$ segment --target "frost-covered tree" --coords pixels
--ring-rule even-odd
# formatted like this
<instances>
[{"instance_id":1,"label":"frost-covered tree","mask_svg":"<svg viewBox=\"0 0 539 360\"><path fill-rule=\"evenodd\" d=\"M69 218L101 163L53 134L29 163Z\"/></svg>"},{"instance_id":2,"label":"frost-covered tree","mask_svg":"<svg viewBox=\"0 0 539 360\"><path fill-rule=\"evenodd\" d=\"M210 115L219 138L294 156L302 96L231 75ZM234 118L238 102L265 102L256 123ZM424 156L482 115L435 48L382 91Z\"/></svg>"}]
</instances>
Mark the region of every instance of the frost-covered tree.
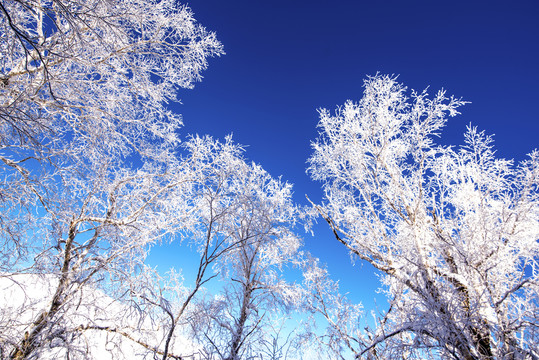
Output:
<instances>
[{"instance_id":1,"label":"frost-covered tree","mask_svg":"<svg viewBox=\"0 0 539 360\"><path fill-rule=\"evenodd\" d=\"M437 145L434 140L445 125L446 117L455 115L462 101L446 97L442 90L430 99L426 92L407 94L406 89L392 77L377 75L366 80L363 98L357 104L349 100L333 114L326 110L320 110L320 137L314 144L309 170L313 178L322 182L326 200L315 207L332 229L336 238L355 256L370 263L385 276L383 281L389 296L391 309L386 323L372 340L370 347L362 350L364 356L381 344L392 345L391 357L418 358L433 356L448 359L530 359L539 357L539 266L539 153L533 150L528 159L518 164L496 157L492 145L492 138L470 126L465 136L465 144L459 148Z\"/></svg>"},{"instance_id":2,"label":"frost-covered tree","mask_svg":"<svg viewBox=\"0 0 539 360\"><path fill-rule=\"evenodd\" d=\"M241 246L242 241L250 241L251 237L244 239L236 237L237 230L248 219L250 206L254 200L251 196L253 192L261 196L269 196L265 189L257 188L253 190L248 186L253 186L249 179L249 166L242 157L243 150L228 137L225 142L219 142L208 136L202 137L193 137L183 145L190 160L182 163L188 163L189 173L193 180L190 183L189 195L185 200L190 206L188 219L176 218L169 221L180 222L184 227L178 234L199 256L198 265L194 272L197 276L192 281L192 286L183 290L183 294L173 299L144 295L143 299L156 305L167 315L166 321L167 333L163 342L163 360L167 357L175 339L176 334L187 327L190 321L202 321L203 310L196 305L198 298L202 295L205 285L219 275L219 269L227 256ZM263 229L254 227L252 236L258 236ZM180 262L179 267L183 267Z\"/></svg>"},{"instance_id":3,"label":"frost-covered tree","mask_svg":"<svg viewBox=\"0 0 539 360\"><path fill-rule=\"evenodd\" d=\"M163 342L162 359L166 358L174 344L175 337L188 326L193 328L193 336L202 346L199 355L238 359L255 343L266 330L262 328L269 320L271 309L278 309L274 301L279 298L279 291L287 287L278 275L281 267L293 260L301 241L289 229L295 224L296 209L291 199L291 186L273 178L258 165L247 163L243 157L243 149L228 138L223 143L207 137L192 137L183 146L188 154L183 163L189 163L189 174L194 178L190 184L188 201L190 208L187 226L179 232L184 241L198 254L198 267L194 269L195 279L188 279L191 286L182 286L182 293L167 297L167 291L143 288L135 291L139 298L161 310L166 315L164 321L168 331ZM222 294L215 299L205 287L217 278L224 282ZM212 299L205 302L204 297Z\"/></svg>"},{"instance_id":4,"label":"frost-covered tree","mask_svg":"<svg viewBox=\"0 0 539 360\"><path fill-rule=\"evenodd\" d=\"M176 158L174 154L181 118L167 109L167 102L176 100L177 89L191 87L206 67L208 57L221 54L221 46L214 36L195 22L189 9L172 1L116 1L9 0L0 2L0 157L1 163L0 208L1 276L16 284L19 272L38 273L53 277L54 290L44 305L20 300L19 316L1 316L0 350L7 358L20 359L41 357L45 348L59 347L75 356L84 357L84 350L73 349L72 335L97 327L91 324L80 326L69 319L73 310L91 304L84 290L101 288L116 299L127 297L123 291L133 281L149 246L188 227L194 176L191 170L195 157Z\"/></svg>"},{"instance_id":5,"label":"frost-covered tree","mask_svg":"<svg viewBox=\"0 0 539 360\"><path fill-rule=\"evenodd\" d=\"M182 119L165 107L167 102L176 100L176 90L181 87L188 88L201 78L200 72L207 66L207 57L221 54L221 46L214 35L196 23L189 9L171 0L134 1L128 0L116 1L9 0L0 2L0 155L2 167L0 230L2 235L2 270L6 271L28 251L24 243L29 228L35 228L35 207L46 209L50 202L49 195L62 190L62 177L70 174L98 171L87 167L120 166L127 158L131 164L151 157L165 160L170 146L177 143L177 131Z\"/></svg>"},{"instance_id":6,"label":"frost-covered tree","mask_svg":"<svg viewBox=\"0 0 539 360\"><path fill-rule=\"evenodd\" d=\"M297 260L300 239L290 231L294 224L297 211L291 199L292 194L290 185L273 178L259 166L241 161L229 176L227 194L234 206L225 231L219 238L231 245L214 266L225 283L220 294L200 303L202 314L193 324L195 334L204 346L209 358L236 360L252 357L259 354L271 328L270 324L285 310L287 304L285 293L290 287L282 277L283 268Z\"/></svg>"},{"instance_id":7,"label":"frost-covered tree","mask_svg":"<svg viewBox=\"0 0 539 360\"><path fill-rule=\"evenodd\" d=\"M57 338L66 334L98 329L111 330L110 326L104 326L93 318L81 323L72 322L72 314L80 307L91 306L85 293L92 294L98 287L116 300L129 300L132 288L151 286L151 284L137 284L141 280L151 280L136 275L140 272L149 247L164 240L170 240L184 232L192 231L200 220L192 214L199 209L196 197L198 190L197 174L192 170L200 167L199 158L190 153L174 162L171 158L165 167L149 167L148 163L137 169L117 168L112 164L108 164L99 172L90 171L77 177L66 176L61 191L49 197L50 201L38 222L44 226L34 230L42 242L33 244L32 254L36 258L25 268L4 275L17 282L19 272L28 272L53 275L57 282L52 281L56 289L46 304L41 304L41 310L30 306L21 308L20 313L34 313L34 316L9 319L13 326L2 334L4 344L9 344L12 358L21 359L38 355L45 345L72 348L73 342L58 343ZM156 344L146 344L150 350L161 351ZM220 169L212 168L219 174ZM202 164L209 167L214 164Z\"/></svg>"},{"instance_id":8,"label":"frost-covered tree","mask_svg":"<svg viewBox=\"0 0 539 360\"><path fill-rule=\"evenodd\" d=\"M145 152L144 139L150 136L170 143L176 140L180 117L166 108L166 102L175 100L178 87L191 88L207 65L207 57L222 54L221 45L213 35L196 23L189 9L172 0L153 0L149 1L129 0L114 1L106 0L74 1L52 0L5 0L0 2L0 44L0 95L1 145L14 152L26 150L33 156L58 155L59 151L95 157L99 153L128 155L133 150Z\"/></svg>"}]
</instances>

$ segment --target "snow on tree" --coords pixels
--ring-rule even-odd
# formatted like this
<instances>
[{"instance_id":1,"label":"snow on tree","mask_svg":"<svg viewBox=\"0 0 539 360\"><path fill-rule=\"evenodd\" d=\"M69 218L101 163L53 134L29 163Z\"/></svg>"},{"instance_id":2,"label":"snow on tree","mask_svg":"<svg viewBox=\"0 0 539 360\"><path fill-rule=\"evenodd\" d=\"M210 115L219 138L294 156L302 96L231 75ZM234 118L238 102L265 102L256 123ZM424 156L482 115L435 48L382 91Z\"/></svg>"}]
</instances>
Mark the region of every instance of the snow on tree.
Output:
<instances>
[{"instance_id":1,"label":"snow on tree","mask_svg":"<svg viewBox=\"0 0 539 360\"><path fill-rule=\"evenodd\" d=\"M445 125L447 116L454 116L464 101L446 97L443 90L430 99L426 92L407 94L406 88L393 77L379 75L366 79L363 98L357 104L349 100L333 114L324 109L320 111L320 137L313 145L314 153L309 160L311 177L323 183L325 201L315 207L332 229L336 239L358 258L368 262L385 275L383 281L390 300L390 308L385 325L379 328L369 347L360 354L366 356L382 344L391 345L391 357L420 358L432 356L447 359L522 359L539 357L539 323L539 152L533 150L528 159L518 164L495 156L491 138L470 125L465 135L465 145L459 148L437 145L434 140Z\"/></svg>"},{"instance_id":2,"label":"snow on tree","mask_svg":"<svg viewBox=\"0 0 539 360\"><path fill-rule=\"evenodd\" d=\"M153 0L149 1L129 0L116 1L104 0L79 1L43 0L9 0L0 2L2 20L0 32L1 44L0 55L2 145L51 155L69 145L70 153L87 155L93 158L99 153L128 155L133 149L144 153L147 136L175 143L177 135L175 131L181 123L179 116L166 108L166 102L175 100L178 87L191 88L207 65L207 57L222 54L221 45L213 35L196 23L189 9L172 0Z\"/></svg>"},{"instance_id":3,"label":"snow on tree","mask_svg":"<svg viewBox=\"0 0 539 360\"><path fill-rule=\"evenodd\" d=\"M301 242L291 231L297 211L291 199L291 186L273 178L258 165L247 163L243 157L243 149L229 137L223 142L217 141L208 136L201 137L195 136L183 144L187 154L184 163L189 163L189 174L193 176L188 198L190 208L187 226L180 230L178 235L198 254L198 267L194 269L195 276L190 287L180 284L168 289L160 286L161 281L143 281L151 287L134 289L134 293L145 304L165 314L162 322L167 329L167 334L161 346L163 360L169 354L168 349L172 348L177 334L188 328L193 328L192 338L200 343L201 348L196 355L201 358L212 357L240 359L246 350L250 350L268 330L265 326L280 300L279 291L287 288L287 284L278 276L282 267L293 261ZM214 279L222 281L223 293L214 298L207 288ZM187 219L181 219L184 225Z\"/></svg>"},{"instance_id":4,"label":"snow on tree","mask_svg":"<svg viewBox=\"0 0 539 360\"><path fill-rule=\"evenodd\" d=\"M136 164L139 156L166 160L171 145L177 144L177 130L181 124L181 117L167 109L166 103L175 100L178 87L190 87L201 78L200 72L207 67L207 57L222 54L221 45L213 35L196 23L189 9L171 0L156 1L113 1L9 0L0 2L0 127L0 158L2 165L2 211L0 226L2 233L2 270L6 271L27 252L23 243L28 231L28 224L35 220L35 212L27 210L39 206L46 209L50 201L47 196L57 191L65 173L98 171L90 166L120 166L126 159Z\"/></svg>"},{"instance_id":5,"label":"snow on tree","mask_svg":"<svg viewBox=\"0 0 539 360\"><path fill-rule=\"evenodd\" d=\"M205 246L201 254L215 262L214 267L224 282L221 293L204 301L198 301L200 314L191 321L195 335L204 348L209 359L215 356L220 359L237 360L254 356L262 351L262 346L272 328L270 324L286 309L286 297L281 294L291 288L282 276L283 268L297 260L301 240L290 230L295 224L297 210L292 201L291 185L273 178L257 164L248 164L242 159L238 157L235 165L231 172L225 172L227 177L212 183L207 192L218 195L205 196L203 200L208 202L206 214L214 213L212 221L198 221L206 229L212 229L216 232L211 246ZM227 204L226 213L220 210L219 202Z\"/></svg>"},{"instance_id":6,"label":"snow on tree","mask_svg":"<svg viewBox=\"0 0 539 360\"><path fill-rule=\"evenodd\" d=\"M0 158L2 166L0 196L1 277L16 282L17 273L42 273L56 277L57 284L46 305L30 319L1 314L0 346L4 357L16 359L39 357L45 347L62 347L81 357L85 350L71 348L82 344L63 340L87 328L73 328L68 319L76 298L87 289L101 288L115 299L129 297L122 290L138 278L132 275L139 271L149 245L171 237L190 225L188 218L193 177L190 159L176 157L177 131L182 119L166 108L167 102L176 100L176 91L181 87L188 88L200 79L208 57L221 54L221 45L212 34L196 23L189 9L172 1L114 1L9 0L0 2Z\"/></svg>"}]
</instances>

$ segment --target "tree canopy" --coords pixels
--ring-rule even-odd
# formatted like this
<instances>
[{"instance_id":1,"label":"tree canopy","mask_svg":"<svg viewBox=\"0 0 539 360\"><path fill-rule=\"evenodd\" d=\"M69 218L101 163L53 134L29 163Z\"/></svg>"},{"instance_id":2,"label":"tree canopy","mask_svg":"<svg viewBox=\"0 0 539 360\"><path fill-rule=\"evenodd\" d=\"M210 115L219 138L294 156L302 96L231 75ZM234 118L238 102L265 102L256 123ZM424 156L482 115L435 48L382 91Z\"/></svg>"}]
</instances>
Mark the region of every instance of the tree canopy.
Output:
<instances>
[{"instance_id":1,"label":"tree canopy","mask_svg":"<svg viewBox=\"0 0 539 360\"><path fill-rule=\"evenodd\" d=\"M469 125L462 148L437 145L434 140L446 122L446 117L456 115L462 100L447 98L442 90L430 99L426 92L406 94L406 88L393 77L378 75L365 80L364 97L357 103L349 101L333 115L327 110L320 110L320 137L314 144L309 170L315 180L321 180L326 196L324 203L314 206L334 231L335 237L353 254L385 274L383 283L391 300L385 323L388 328L378 330L370 349L376 349L378 343L390 343L386 357L408 356L413 351L418 358L432 352L444 358L464 359L521 358L536 356L538 300L539 210L539 154L536 150L521 164L496 157L490 137Z\"/></svg>"},{"instance_id":2,"label":"tree canopy","mask_svg":"<svg viewBox=\"0 0 539 360\"><path fill-rule=\"evenodd\" d=\"M224 54L221 42L194 19L190 8L171 0L0 0L0 335L1 359L80 358L206 359L210 360L330 358L381 359L539 359L539 151L519 163L497 157L491 137L470 124L460 148L437 143L448 117L455 116L465 102L440 91L433 95L409 90L393 76L377 75L365 79L363 96L358 102L348 101L334 112L322 108L307 172L322 185L323 201L302 207L294 202L292 185L245 158L244 148L227 137L221 141L206 135L181 136L182 117L170 108L180 88L192 88L208 65L208 58ZM313 231L312 223L320 217L327 223L334 237L353 257L370 264L382 274L380 285L390 304L368 321L365 310L342 293L322 261L307 253L297 229L301 226ZM154 247L169 243L181 245L177 259L178 270L161 271L148 265L147 257ZM192 279L182 278L185 257L196 258Z\"/></svg>"}]
</instances>

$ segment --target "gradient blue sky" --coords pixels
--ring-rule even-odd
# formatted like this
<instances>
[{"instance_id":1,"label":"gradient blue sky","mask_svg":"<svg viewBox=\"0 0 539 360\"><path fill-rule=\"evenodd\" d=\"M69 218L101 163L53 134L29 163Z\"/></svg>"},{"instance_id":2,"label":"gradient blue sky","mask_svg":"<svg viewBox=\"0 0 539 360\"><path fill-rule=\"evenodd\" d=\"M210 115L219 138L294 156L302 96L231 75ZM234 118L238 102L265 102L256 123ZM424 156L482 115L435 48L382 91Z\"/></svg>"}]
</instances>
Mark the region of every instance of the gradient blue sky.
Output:
<instances>
[{"instance_id":1,"label":"gradient blue sky","mask_svg":"<svg viewBox=\"0 0 539 360\"><path fill-rule=\"evenodd\" d=\"M461 109L462 115L452 119L443 134L442 143L460 145L466 125L470 123L494 136L499 156L519 160L539 145L539 1L401 1L275 0L271 1L243 0L192 0L188 3L200 24L215 32L225 48L226 55L212 60L202 82L192 90L179 92L183 104L175 107L184 117L183 134L209 134L220 139L231 132L235 141L247 146L246 156L261 165L273 175L293 183L297 203L305 204L305 193L315 201L321 198L320 186L305 175L306 159L311 155L310 142L317 137L318 108L334 109L348 99L357 100L362 96L363 78L378 73L399 74L399 80L410 88L421 90L430 85L431 94L443 87L450 94L472 102ZM315 237L304 234L306 247L328 265L330 271L353 297L369 304L378 285L370 267L357 264L352 267L345 249L334 241L325 226L319 226ZM153 259L165 265L174 259L157 253Z\"/></svg>"}]
</instances>

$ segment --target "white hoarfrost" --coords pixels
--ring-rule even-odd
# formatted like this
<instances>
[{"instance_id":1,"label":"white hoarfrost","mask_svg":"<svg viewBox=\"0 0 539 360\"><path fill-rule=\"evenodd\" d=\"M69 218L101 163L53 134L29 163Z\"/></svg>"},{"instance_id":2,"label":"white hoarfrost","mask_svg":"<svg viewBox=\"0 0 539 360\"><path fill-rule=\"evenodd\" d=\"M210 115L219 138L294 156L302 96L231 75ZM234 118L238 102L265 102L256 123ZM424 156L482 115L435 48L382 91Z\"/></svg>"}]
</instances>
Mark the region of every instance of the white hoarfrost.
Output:
<instances>
[{"instance_id":1,"label":"white hoarfrost","mask_svg":"<svg viewBox=\"0 0 539 360\"><path fill-rule=\"evenodd\" d=\"M533 151L526 160L518 164L495 156L491 138L469 125L462 147L441 146L434 141L445 125L447 117L456 115L463 101L447 97L442 90L431 99L426 92L408 94L407 89L393 77L378 75L365 80L364 97L357 103L348 101L333 114L326 110L320 110L320 137L314 144L309 170L314 179L322 182L325 193L324 203L314 206L331 227L335 236L352 254L369 263L386 276L383 280L390 300L390 308L369 347L362 350L361 356L460 359L510 359L538 358L539 351L539 152Z\"/></svg>"},{"instance_id":2,"label":"white hoarfrost","mask_svg":"<svg viewBox=\"0 0 539 360\"><path fill-rule=\"evenodd\" d=\"M30 289L24 289L28 296L17 305L17 310L0 308L0 357L20 360L40 357L41 352L63 347L71 358L88 358L84 352L84 339L93 339L97 328L106 326L97 322L79 324L74 321L96 307L91 301L98 287L112 298L135 305L141 300L125 289L151 287L145 278L136 276L143 266L148 249L162 240L170 240L191 225L188 218L192 209L191 194L196 175L189 170L194 158L179 158L178 154L180 115L169 110L168 103L177 100L177 90L191 87L200 79L209 57L222 55L222 47L215 35L196 22L190 9L174 0L8 0L0 2L0 271L8 281L16 281L19 273L54 274L50 292L40 311L34 312L36 298ZM119 327L102 329L108 339L133 326L120 312L114 322Z\"/></svg>"}]
</instances>

